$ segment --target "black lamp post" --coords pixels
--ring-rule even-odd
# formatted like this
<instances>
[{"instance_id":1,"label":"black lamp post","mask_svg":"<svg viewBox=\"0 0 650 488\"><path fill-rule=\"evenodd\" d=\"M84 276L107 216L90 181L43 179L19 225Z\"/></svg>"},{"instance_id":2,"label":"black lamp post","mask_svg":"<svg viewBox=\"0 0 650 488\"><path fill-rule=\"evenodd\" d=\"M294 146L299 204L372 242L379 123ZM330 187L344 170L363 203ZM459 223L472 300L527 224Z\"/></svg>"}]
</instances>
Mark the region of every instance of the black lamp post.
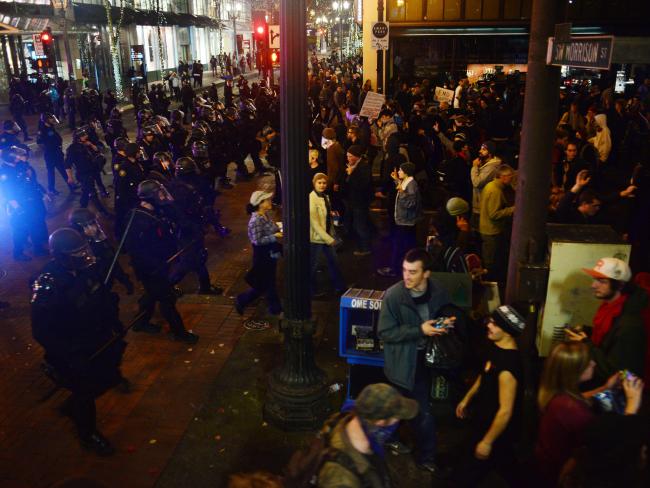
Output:
<instances>
[{"instance_id":1,"label":"black lamp post","mask_svg":"<svg viewBox=\"0 0 650 488\"><path fill-rule=\"evenodd\" d=\"M280 22L282 58L280 64L281 136L281 169L283 177L283 187L285 278L286 298L285 315L280 324L284 337L285 356L283 365L270 373L264 416L268 421L286 430L306 430L318 427L330 410L327 394L327 377L315 364L312 338L315 327L311 317L309 235L309 213L308 194L311 188L307 172L308 121L306 64L307 60L306 17L306 0L281 0Z\"/></svg>"}]
</instances>

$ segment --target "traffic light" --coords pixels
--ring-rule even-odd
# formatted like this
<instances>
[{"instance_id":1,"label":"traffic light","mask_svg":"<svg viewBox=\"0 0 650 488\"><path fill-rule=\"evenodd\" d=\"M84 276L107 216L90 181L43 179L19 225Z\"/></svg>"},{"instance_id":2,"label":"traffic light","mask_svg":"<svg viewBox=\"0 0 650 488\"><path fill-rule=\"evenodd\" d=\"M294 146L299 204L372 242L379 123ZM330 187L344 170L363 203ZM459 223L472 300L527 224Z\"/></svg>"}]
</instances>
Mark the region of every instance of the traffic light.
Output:
<instances>
[{"instance_id":1,"label":"traffic light","mask_svg":"<svg viewBox=\"0 0 650 488\"><path fill-rule=\"evenodd\" d=\"M267 41L268 25L264 22L259 22L255 24L254 31L254 35L256 40L259 41Z\"/></svg>"},{"instance_id":2,"label":"traffic light","mask_svg":"<svg viewBox=\"0 0 650 488\"><path fill-rule=\"evenodd\" d=\"M270 50L270 58L272 65L276 65L279 64L279 49L274 48Z\"/></svg>"},{"instance_id":3,"label":"traffic light","mask_svg":"<svg viewBox=\"0 0 650 488\"><path fill-rule=\"evenodd\" d=\"M50 46L53 40L52 32L50 27L48 27L43 31L42 32L40 37L42 44L45 46Z\"/></svg>"}]
</instances>

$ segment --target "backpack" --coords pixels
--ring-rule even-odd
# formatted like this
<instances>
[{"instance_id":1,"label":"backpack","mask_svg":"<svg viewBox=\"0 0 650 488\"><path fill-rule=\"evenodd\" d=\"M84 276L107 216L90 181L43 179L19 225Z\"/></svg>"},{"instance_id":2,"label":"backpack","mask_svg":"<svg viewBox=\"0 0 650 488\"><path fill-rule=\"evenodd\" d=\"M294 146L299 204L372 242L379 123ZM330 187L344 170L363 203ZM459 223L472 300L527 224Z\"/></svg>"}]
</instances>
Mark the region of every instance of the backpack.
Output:
<instances>
[{"instance_id":1,"label":"backpack","mask_svg":"<svg viewBox=\"0 0 650 488\"><path fill-rule=\"evenodd\" d=\"M363 481L363 476L357 471L355 462L344 452L330 446L331 435L338 424L351 416L351 412L338 412L326 420L323 427L313 440L306 446L293 454L284 470L284 488L297 488L314 487L318 485L318 476L321 469L326 462L335 462L355 474Z\"/></svg>"}]
</instances>

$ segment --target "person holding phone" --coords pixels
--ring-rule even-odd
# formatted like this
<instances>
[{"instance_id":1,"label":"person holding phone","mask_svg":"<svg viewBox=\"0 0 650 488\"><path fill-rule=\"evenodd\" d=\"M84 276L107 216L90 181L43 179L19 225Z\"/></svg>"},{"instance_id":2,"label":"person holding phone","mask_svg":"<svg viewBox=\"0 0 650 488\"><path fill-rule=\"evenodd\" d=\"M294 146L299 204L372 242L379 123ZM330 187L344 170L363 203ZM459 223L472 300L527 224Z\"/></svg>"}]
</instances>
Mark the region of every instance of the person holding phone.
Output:
<instances>
[{"instance_id":1,"label":"person holding phone","mask_svg":"<svg viewBox=\"0 0 650 488\"><path fill-rule=\"evenodd\" d=\"M431 369L427 367L425 360L427 340L430 336L448 334L449 327L435 327L441 308L451 302L446 290L436 281L431 279L432 261L430 256L425 250L416 248L407 252L402 263L403 280L390 287L385 293L378 324L378 334L384 345L384 372L388 380L405 396L416 400L419 405L419 412L412 421L417 451L415 459L417 467L440 477L445 474L435 462L436 452L436 429L429 402L432 380ZM399 441L393 440L385 445L398 454L406 454L411 450ZM445 318L445 326L453 325L455 317Z\"/></svg>"}]
</instances>

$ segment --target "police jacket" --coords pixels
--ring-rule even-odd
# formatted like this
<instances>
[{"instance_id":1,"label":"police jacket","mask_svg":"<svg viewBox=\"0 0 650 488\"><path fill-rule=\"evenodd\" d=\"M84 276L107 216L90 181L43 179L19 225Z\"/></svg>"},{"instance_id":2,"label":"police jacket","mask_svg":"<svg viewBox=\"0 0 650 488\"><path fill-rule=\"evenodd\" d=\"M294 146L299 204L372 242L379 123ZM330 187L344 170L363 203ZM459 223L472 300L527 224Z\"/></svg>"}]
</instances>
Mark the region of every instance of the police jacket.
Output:
<instances>
[{"instance_id":1,"label":"police jacket","mask_svg":"<svg viewBox=\"0 0 650 488\"><path fill-rule=\"evenodd\" d=\"M60 371L76 374L87 373L90 356L116 334L122 331L122 325L119 320L118 296L104 287L94 267L74 273L66 269L56 261L51 261L43 269L39 276L32 283L31 314L33 338L44 347L47 361ZM93 366L98 367L106 358L100 356Z\"/></svg>"},{"instance_id":2,"label":"police jacket","mask_svg":"<svg viewBox=\"0 0 650 488\"><path fill-rule=\"evenodd\" d=\"M0 149L5 149L9 148L13 146L19 147L29 152L29 147L25 144L21 143L16 135L8 132L3 132L0 136Z\"/></svg>"},{"instance_id":3,"label":"police jacket","mask_svg":"<svg viewBox=\"0 0 650 488\"><path fill-rule=\"evenodd\" d=\"M78 142L74 142L67 148L65 162L68 167L74 167L78 175L88 175L94 173L99 169L95 163L95 156L92 150L87 146Z\"/></svg>"},{"instance_id":4,"label":"police jacket","mask_svg":"<svg viewBox=\"0 0 650 488\"><path fill-rule=\"evenodd\" d=\"M37 140L38 143L43 145L44 157L47 161L54 161L63 160L64 155L62 149L62 138L55 128L47 126L44 126L39 132Z\"/></svg>"},{"instance_id":5,"label":"police jacket","mask_svg":"<svg viewBox=\"0 0 650 488\"><path fill-rule=\"evenodd\" d=\"M26 162L19 162L14 166L4 163L0 166L0 194L8 201L14 200L21 206L35 203L43 206L42 199L45 189L38 183L35 170Z\"/></svg>"},{"instance_id":6,"label":"police jacket","mask_svg":"<svg viewBox=\"0 0 650 488\"><path fill-rule=\"evenodd\" d=\"M137 190L139 183L145 179L145 174L143 169L139 163L130 161L128 158L122 157L116 159L113 165L114 173L115 203L116 207L127 208L131 208L138 204Z\"/></svg>"},{"instance_id":7,"label":"police jacket","mask_svg":"<svg viewBox=\"0 0 650 488\"><path fill-rule=\"evenodd\" d=\"M156 209L150 210L140 205L132 210L133 219L126 240L126 247L131 257L132 264L139 278L150 276L166 276L168 269L166 262L177 250L174 225L169 218L164 215L162 211Z\"/></svg>"}]
</instances>

